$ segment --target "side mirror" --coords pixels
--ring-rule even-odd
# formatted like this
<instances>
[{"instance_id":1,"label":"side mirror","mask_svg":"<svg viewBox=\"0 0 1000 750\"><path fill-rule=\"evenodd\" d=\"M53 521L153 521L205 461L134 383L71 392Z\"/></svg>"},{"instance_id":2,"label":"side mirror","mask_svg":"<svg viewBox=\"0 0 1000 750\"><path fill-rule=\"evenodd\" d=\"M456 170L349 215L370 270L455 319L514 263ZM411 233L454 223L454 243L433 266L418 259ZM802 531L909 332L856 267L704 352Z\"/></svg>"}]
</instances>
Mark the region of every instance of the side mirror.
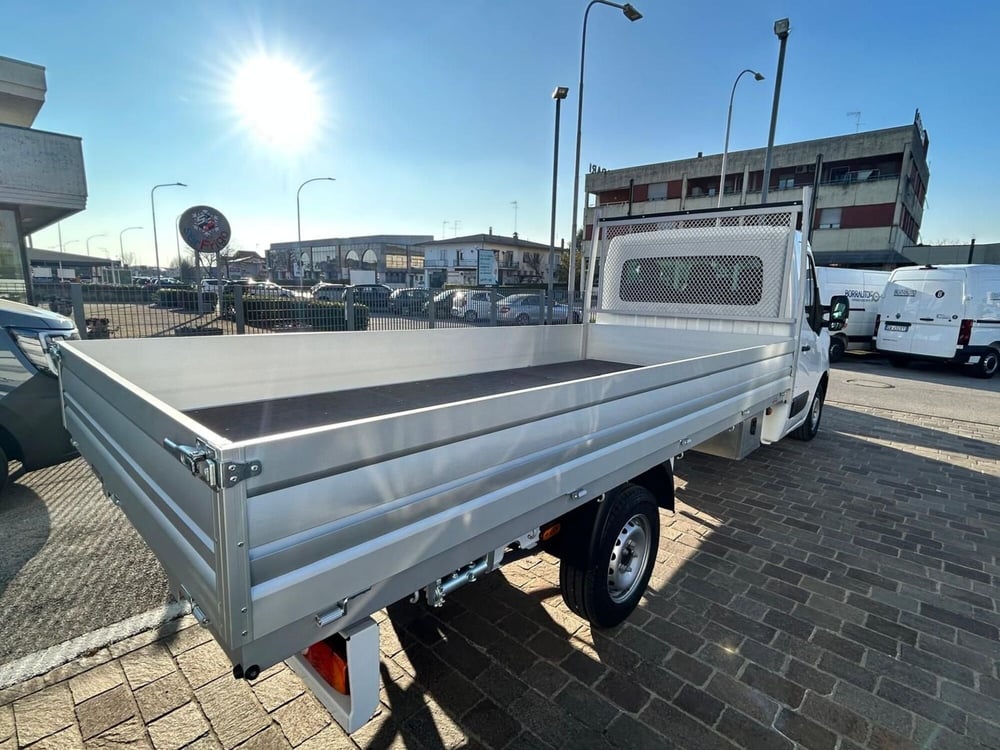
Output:
<instances>
[{"instance_id":1,"label":"side mirror","mask_svg":"<svg viewBox=\"0 0 1000 750\"><path fill-rule=\"evenodd\" d=\"M849 316L849 298L845 295L835 295L831 297L829 309L829 320L825 323L831 332L843 330L847 324Z\"/></svg>"}]
</instances>

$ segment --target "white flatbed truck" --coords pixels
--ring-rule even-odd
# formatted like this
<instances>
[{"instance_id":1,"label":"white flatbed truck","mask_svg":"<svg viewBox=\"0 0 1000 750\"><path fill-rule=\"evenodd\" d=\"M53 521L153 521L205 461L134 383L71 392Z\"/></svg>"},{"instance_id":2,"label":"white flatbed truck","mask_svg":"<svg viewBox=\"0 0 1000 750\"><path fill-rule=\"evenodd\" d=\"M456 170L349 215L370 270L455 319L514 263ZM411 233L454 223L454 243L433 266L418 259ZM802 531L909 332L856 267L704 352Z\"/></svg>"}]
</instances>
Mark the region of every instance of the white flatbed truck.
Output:
<instances>
[{"instance_id":1,"label":"white flatbed truck","mask_svg":"<svg viewBox=\"0 0 1000 750\"><path fill-rule=\"evenodd\" d=\"M594 254L603 270L596 304L578 325L116 340L67 341L56 350L66 426L105 489L159 558L178 596L184 597L230 658L237 678L253 679L266 667L286 659L349 732L367 722L378 705L378 626L369 615L408 596L439 606L451 591L497 568L508 549L541 546L561 558L561 592L571 609L601 628L617 625L637 606L652 572L659 538L659 508L673 506L672 459L695 447L736 458L793 432L808 440L818 429L828 373L828 328L841 328L848 304L835 301L826 321L816 291L812 259L796 231L802 204L797 202L733 211L677 214L598 221ZM301 653L340 634L349 676L349 695L333 688Z\"/></svg>"}]
</instances>

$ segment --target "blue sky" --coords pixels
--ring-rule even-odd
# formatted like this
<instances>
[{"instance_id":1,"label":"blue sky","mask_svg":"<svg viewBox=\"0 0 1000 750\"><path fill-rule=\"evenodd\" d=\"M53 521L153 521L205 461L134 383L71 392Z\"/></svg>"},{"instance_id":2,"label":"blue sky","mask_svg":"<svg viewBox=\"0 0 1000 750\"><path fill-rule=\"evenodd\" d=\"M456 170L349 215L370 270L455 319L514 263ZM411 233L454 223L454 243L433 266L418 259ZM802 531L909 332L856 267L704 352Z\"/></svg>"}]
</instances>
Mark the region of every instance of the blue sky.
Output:
<instances>
[{"instance_id":1,"label":"blue sky","mask_svg":"<svg viewBox=\"0 0 1000 750\"><path fill-rule=\"evenodd\" d=\"M184 181L189 187L157 190L156 205L161 261L176 256L172 222L183 208L211 204L229 217L235 246L262 252L272 242L296 239L296 190L305 178L333 175L337 182L309 184L301 193L302 238L388 233L450 236L488 231L510 235L516 223L521 237L547 243L549 232L555 85L571 87L562 112L557 239L569 236L580 39L585 0L425 0L154 3L39 0L6 15L1 55L46 66L48 97L34 127L82 136L89 191L88 210L62 222L63 241L82 253L86 236L106 232L90 246L116 256L120 229L138 224L146 229L125 234L126 250L150 264L153 254L149 191L157 183ZM854 132L857 120L846 113L860 110L862 131L908 124L918 107L930 136L930 184L921 240L1000 242L997 196L999 77L990 55L1000 23L1000 4L981 2L932 3L927 0L825 3L635 0L645 18L632 24L616 9L597 5L591 12L588 32L581 164L615 168L721 152L730 88L740 69L757 68L768 78L761 83L744 76L736 93L730 150L766 146L778 49L772 22L787 15L791 20L776 138L779 144ZM261 56L299 70L306 90L261 86L254 103L235 96L243 69ZM245 116L249 105L295 144L264 138ZM57 247L54 227L33 237L37 247Z\"/></svg>"}]
</instances>

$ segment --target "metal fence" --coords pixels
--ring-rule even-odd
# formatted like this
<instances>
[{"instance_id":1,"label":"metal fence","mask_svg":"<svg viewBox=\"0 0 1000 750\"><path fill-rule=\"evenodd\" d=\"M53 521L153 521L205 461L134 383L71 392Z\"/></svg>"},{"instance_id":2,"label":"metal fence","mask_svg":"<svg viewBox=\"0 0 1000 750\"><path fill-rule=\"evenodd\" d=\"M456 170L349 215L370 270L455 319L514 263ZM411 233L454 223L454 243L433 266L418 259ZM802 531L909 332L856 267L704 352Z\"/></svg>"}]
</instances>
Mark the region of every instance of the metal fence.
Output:
<instances>
[{"instance_id":1,"label":"metal fence","mask_svg":"<svg viewBox=\"0 0 1000 750\"><path fill-rule=\"evenodd\" d=\"M84 338L122 338L251 334L302 331L414 330L438 327L524 325L581 322L582 306L548 301L544 289L517 287L449 289L432 291L403 289L391 294L387 288L346 287L314 293L310 289L272 285L227 287L221 294L193 288L162 288L71 283L34 285L35 303L73 318Z\"/></svg>"}]
</instances>

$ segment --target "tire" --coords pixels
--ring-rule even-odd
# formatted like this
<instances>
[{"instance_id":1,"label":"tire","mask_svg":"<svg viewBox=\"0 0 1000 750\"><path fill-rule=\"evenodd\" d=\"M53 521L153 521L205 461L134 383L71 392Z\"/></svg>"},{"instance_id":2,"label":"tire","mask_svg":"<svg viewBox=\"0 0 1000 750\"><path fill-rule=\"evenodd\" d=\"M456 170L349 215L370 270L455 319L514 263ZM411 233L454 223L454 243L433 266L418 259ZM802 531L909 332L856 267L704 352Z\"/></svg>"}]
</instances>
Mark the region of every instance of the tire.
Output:
<instances>
[{"instance_id":1,"label":"tire","mask_svg":"<svg viewBox=\"0 0 1000 750\"><path fill-rule=\"evenodd\" d=\"M515 323L518 325L528 325L530 322L530 316L526 313L522 313L516 316Z\"/></svg>"},{"instance_id":2,"label":"tire","mask_svg":"<svg viewBox=\"0 0 1000 750\"><path fill-rule=\"evenodd\" d=\"M844 356L846 349L846 345L844 341L841 337L838 336L831 339L829 350L829 359L831 363L840 361Z\"/></svg>"},{"instance_id":3,"label":"tire","mask_svg":"<svg viewBox=\"0 0 1000 750\"><path fill-rule=\"evenodd\" d=\"M8 457L1 447L0 449L0 493L2 493L6 487L9 477L9 470Z\"/></svg>"},{"instance_id":4,"label":"tire","mask_svg":"<svg viewBox=\"0 0 1000 750\"><path fill-rule=\"evenodd\" d=\"M1000 368L1000 353L996 350L989 350L987 353L982 355L979 361L974 367L974 375L979 378L988 379L993 377Z\"/></svg>"},{"instance_id":5,"label":"tire","mask_svg":"<svg viewBox=\"0 0 1000 750\"><path fill-rule=\"evenodd\" d=\"M894 356L890 356L889 361L891 366L902 369L907 367L909 363L908 359L906 357Z\"/></svg>"},{"instance_id":6,"label":"tire","mask_svg":"<svg viewBox=\"0 0 1000 750\"><path fill-rule=\"evenodd\" d=\"M577 535L563 541L585 547L583 554L565 554L560 561L560 586L562 597L571 610L597 627L610 628L618 625L633 612L645 591L655 564L659 538L659 513L656 499L644 486L627 484L608 493L593 518L593 524L588 527L581 524L566 531ZM580 517L585 519L592 516L588 514Z\"/></svg>"},{"instance_id":7,"label":"tire","mask_svg":"<svg viewBox=\"0 0 1000 750\"><path fill-rule=\"evenodd\" d=\"M793 438L803 441L810 441L815 437L819 430L825 397L825 386L820 386L813 398L805 421L792 434Z\"/></svg>"},{"instance_id":8,"label":"tire","mask_svg":"<svg viewBox=\"0 0 1000 750\"><path fill-rule=\"evenodd\" d=\"M475 323L477 319L477 313L473 310L468 310L464 316L465 320L469 323Z\"/></svg>"}]
</instances>

